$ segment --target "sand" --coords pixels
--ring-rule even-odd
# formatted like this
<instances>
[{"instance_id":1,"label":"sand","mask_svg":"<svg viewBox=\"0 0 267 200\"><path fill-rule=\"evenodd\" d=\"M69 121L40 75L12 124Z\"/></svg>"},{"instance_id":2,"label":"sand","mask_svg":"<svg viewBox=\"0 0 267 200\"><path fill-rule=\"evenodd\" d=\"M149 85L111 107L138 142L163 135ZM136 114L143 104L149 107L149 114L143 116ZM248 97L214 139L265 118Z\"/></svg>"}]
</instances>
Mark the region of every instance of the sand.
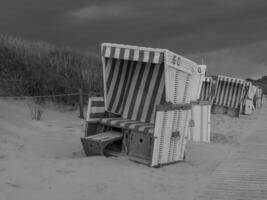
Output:
<instances>
[{"instance_id":1,"label":"sand","mask_svg":"<svg viewBox=\"0 0 267 200\"><path fill-rule=\"evenodd\" d=\"M244 140L253 139L253 132L267 133L267 103L264 101L264 107L249 116L242 116L238 119L222 115L212 115L211 133L213 142L209 144L201 143L188 143L186 149L186 162L179 163L155 169L129 161L126 156L111 157L107 158L98 156L90 157L85 157L80 141L84 131L84 121L78 118L78 113L71 111L60 111L50 108L45 108L41 121L30 120L30 112L25 101L5 100L1 99L0 104L0 200L7 200L72 200L107 199L111 200L134 199L138 200L145 199L161 200L176 199L194 199L202 192L210 181L211 175L230 153L237 150Z\"/></svg>"}]
</instances>

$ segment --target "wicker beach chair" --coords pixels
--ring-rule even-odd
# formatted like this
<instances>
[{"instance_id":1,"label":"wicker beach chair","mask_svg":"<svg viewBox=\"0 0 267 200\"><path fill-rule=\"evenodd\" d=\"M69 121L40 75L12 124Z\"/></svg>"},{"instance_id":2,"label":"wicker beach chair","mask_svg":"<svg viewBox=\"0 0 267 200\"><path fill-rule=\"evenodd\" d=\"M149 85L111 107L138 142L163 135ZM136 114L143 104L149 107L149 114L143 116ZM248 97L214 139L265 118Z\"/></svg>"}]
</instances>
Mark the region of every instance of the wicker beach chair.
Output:
<instances>
[{"instance_id":1,"label":"wicker beach chair","mask_svg":"<svg viewBox=\"0 0 267 200\"><path fill-rule=\"evenodd\" d=\"M198 99L200 94L201 86L205 74L206 66L200 66L189 60L168 50L107 43L101 44L103 69L104 97L91 97L89 101L86 125L85 137L81 138L84 149L87 155L105 155L110 144L116 142L121 142L127 154L131 159L148 165L152 167L168 164L183 160L185 156L185 149L187 133L191 107L190 102Z\"/></svg>"}]
</instances>

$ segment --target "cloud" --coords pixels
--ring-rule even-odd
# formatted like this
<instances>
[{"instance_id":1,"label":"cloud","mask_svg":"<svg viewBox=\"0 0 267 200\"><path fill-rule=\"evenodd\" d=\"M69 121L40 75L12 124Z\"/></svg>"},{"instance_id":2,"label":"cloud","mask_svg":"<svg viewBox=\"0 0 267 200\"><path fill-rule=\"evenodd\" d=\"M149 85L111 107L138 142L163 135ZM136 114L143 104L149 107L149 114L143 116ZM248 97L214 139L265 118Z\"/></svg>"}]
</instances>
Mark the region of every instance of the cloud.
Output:
<instances>
[{"instance_id":1,"label":"cloud","mask_svg":"<svg viewBox=\"0 0 267 200\"><path fill-rule=\"evenodd\" d=\"M207 64L208 74L217 75L219 74L242 78L249 78L260 77L267 74L267 40L265 41L258 42L233 48L227 48L220 50L216 50L204 53L185 55L198 63L201 63L203 59L205 64Z\"/></svg>"},{"instance_id":2,"label":"cloud","mask_svg":"<svg viewBox=\"0 0 267 200\"><path fill-rule=\"evenodd\" d=\"M79 9L71 11L68 14L69 16L74 18L77 20L105 20L119 18L126 14L129 15L129 14L134 8L134 7L130 5L125 5L113 4L111 5L94 5L86 7L83 7Z\"/></svg>"},{"instance_id":3,"label":"cloud","mask_svg":"<svg viewBox=\"0 0 267 200\"><path fill-rule=\"evenodd\" d=\"M153 47L166 48L183 55L188 55L199 62L203 56L208 60L208 69L215 73L237 73L244 76L260 72L265 73L267 68L265 57L267 53L266 49L267 31L267 0L261 0L168 0L164 1L160 0L90 0L45 0L1 0L0 13L0 27L1 31L36 40L42 40L61 45L66 45L81 49L100 52L100 42L111 42ZM251 66L256 67L252 71Z\"/></svg>"},{"instance_id":4,"label":"cloud","mask_svg":"<svg viewBox=\"0 0 267 200\"><path fill-rule=\"evenodd\" d=\"M75 30L81 28L84 34L88 34L87 29L90 29L90 36L93 41L106 41L122 43L125 42L137 45L149 45L153 47L162 47L171 49L183 53L194 53L215 50L258 42L266 39L267 31L267 17L266 13L267 7L267 1L259 0L252 1L250 0L228 0L224 1L216 0L205 0L201 1L197 0L162 1L158 0L138 1L126 1L113 0L104 2L100 1L96 1L88 5L83 5L78 8L66 12L68 17L64 20L68 27L75 26Z\"/></svg>"}]
</instances>

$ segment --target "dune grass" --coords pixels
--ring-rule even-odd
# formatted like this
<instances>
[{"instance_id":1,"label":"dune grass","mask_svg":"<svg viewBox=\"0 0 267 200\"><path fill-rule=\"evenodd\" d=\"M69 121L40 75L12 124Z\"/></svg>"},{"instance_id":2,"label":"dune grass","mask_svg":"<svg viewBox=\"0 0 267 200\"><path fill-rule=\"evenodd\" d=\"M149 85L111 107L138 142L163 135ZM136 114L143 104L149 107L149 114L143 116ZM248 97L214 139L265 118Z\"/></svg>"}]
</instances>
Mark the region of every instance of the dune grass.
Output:
<instances>
[{"instance_id":1,"label":"dune grass","mask_svg":"<svg viewBox=\"0 0 267 200\"><path fill-rule=\"evenodd\" d=\"M0 96L43 95L48 95L77 92L77 88L82 88L85 93L93 92L94 93L102 93L102 71L100 57L94 54L86 52L83 52L66 47L60 47L44 42L33 42L27 41L21 38L15 37L5 34L0 34Z\"/></svg>"},{"instance_id":2,"label":"dune grass","mask_svg":"<svg viewBox=\"0 0 267 200\"><path fill-rule=\"evenodd\" d=\"M267 94L267 76L261 76L263 77L256 80L251 79L247 79L247 81L251 81L254 85L260 86L263 90L263 92L266 96Z\"/></svg>"}]
</instances>

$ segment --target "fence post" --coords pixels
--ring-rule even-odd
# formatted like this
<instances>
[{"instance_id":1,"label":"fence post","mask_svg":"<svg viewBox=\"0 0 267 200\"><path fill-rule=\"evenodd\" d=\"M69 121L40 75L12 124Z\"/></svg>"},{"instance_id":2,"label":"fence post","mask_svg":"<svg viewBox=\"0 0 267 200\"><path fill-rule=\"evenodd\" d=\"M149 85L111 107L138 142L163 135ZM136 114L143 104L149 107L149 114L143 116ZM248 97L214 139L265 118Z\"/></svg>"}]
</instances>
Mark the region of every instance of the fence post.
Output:
<instances>
[{"instance_id":1,"label":"fence post","mask_svg":"<svg viewBox=\"0 0 267 200\"><path fill-rule=\"evenodd\" d=\"M262 108L262 104L264 95L262 92L261 99L260 108Z\"/></svg>"},{"instance_id":2,"label":"fence post","mask_svg":"<svg viewBox=\"0 0 267 200\"><path fill-rule=\"evenodd\" d=\"M83 98L82 89L80 88L78 89L79 97L79 104L80 116L79 117L83 119L84 119L83 106Z\"/></svg>"}]
</instances>

